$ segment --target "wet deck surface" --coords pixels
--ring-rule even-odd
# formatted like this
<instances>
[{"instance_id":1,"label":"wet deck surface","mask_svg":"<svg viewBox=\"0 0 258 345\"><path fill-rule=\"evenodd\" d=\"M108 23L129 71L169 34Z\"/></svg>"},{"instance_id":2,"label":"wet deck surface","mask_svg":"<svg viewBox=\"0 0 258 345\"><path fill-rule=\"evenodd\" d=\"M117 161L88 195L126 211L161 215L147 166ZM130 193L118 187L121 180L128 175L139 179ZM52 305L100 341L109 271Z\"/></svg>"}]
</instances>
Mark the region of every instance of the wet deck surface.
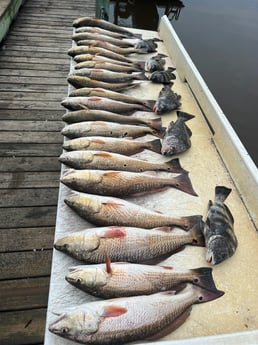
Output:
<instances>
[{"instance_id":1,"label":"wet deck surface","mask_svg":"<svg viewBox=\"0 0 258 345\"><path fill-rule=\"evenodd\" d=\"M71 46L72 21L81 15L95 16L95 1L78 0L77 2L52 0L45 2L37 0L26 0L0 48L0 187L1 191L0 206L0 297L0 333L1 345L42 344L44 338L45 322L51 264L60 172L60 165L57 158L61 152L63 139L60 133L63 124L61 117L64 111L59 102L67 95L67 85L66 78L69 71L70 60L66 53Z\"/></svg>"}]
</instances>

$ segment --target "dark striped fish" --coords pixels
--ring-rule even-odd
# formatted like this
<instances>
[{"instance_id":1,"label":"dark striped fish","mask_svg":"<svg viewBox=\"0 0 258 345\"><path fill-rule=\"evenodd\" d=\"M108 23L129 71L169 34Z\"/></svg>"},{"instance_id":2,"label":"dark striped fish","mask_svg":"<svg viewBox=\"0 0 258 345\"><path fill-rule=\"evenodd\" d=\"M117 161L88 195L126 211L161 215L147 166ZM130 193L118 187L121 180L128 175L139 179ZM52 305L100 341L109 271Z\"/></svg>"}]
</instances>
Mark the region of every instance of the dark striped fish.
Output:
<instances>
[{"instance_id":1,"label":"dark striped fish","mask_svg":"<svg viewBox=\"0 0 258 345\"><path fill-rule=\"evenodd\" d=\"M207 250L206 259L208 263L217 264L232 256L235 252L238 244L238 242L233 229L234 219L228 207L223 203L232 190L223 186L215 186L215 199L214 204L211 200L209 201L207 218L205 224L203 232L204 234Z\"/></svg>"}]
</instances>

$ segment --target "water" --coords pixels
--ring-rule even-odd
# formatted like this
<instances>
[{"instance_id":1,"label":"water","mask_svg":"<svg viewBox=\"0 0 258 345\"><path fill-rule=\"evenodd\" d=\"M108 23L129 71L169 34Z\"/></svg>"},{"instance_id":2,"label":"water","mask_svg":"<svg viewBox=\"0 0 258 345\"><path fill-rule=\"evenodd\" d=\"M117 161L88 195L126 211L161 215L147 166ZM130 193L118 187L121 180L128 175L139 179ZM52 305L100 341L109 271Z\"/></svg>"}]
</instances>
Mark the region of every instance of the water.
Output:
<instances>
[{"instance_id":1,"label":"water","mask_svg":"<svg viewBox=\"0 0 258 345\"><path fill-rule=\"evenodd\" d=\"M174 1L128 0L123 2L126 6L121 8L129 12L116 13L118 1L110 1L110 7L109 20L123 26L152 30L157 30L159 17L166 13L189 54L225 114L256 165L258 165L258 147L257 143L258 119L257 103L258 97L258 0L192 0Z\"/></svg>"}]
</instances>

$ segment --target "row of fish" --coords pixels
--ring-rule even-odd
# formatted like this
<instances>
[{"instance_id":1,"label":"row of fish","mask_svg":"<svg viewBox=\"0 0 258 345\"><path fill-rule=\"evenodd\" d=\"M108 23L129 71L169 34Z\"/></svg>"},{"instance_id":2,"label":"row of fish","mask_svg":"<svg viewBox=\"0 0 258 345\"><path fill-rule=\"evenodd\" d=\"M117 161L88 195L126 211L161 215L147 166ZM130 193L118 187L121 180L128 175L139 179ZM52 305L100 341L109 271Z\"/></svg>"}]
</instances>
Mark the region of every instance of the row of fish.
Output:
<instances>
[{"instance_id":1,"label":"row of fish","mask_svg":"<svg viewBox=\"0 0 258 345\"><path fill-rule=\"evenodd\" d=\"M147 161L130 156L146 150L167 156L187 151L191 146L191 129L184 123L195 116L178 110L176 123L171 122L168 128L163 128L161 119L150 112L161 115L179 108L181 96L173 92L174 68L169 67L165 70L165 55L158 54L150 58L147 62L131 60L129 54L143 54L156 51L158 39L143 40L141 36L107 21L86 17L74 21L75 32L72 38L78 45L67 52L77 63L72 74L68 76L68 82L76 88L61 104L68 110L62 119L68 123L61 132L70 140L65 140L63 147L67 151L60 156L60 161L71 169L64 171L61 182L75 191L63 201L79 215L97 227L74 232L55 241L54 248L85 263L71 268L64 278L72 285L103 300L88 303L72 307L60 315L49 327L49 331L57 335L83 344L122 344L133 341L150 339L155 340L168 334L183 324L189 315L193 304L207 302L220 297L225 293L216 288L211 268L205 267L191 269L157 265L161 261L189 245L207 247L207 261L215 265L233 254L238 244L233 231L233 217L224 202L231 190L225 187L216 187L215 203L210 202L207 218L204 224L201 215L175 217L151 210L128 201L124 197L156 192L169 188L174 188L193 196L197 196L189 178L189 174L181 165L178 158L162 163ZM117 92L133 87L138 87L143 81L164 83L157 100L141 99ZM165 171L168 176L159 176L158 171ZM140 140L149 134L154 139Z\"/></svg>"}]
</instances>

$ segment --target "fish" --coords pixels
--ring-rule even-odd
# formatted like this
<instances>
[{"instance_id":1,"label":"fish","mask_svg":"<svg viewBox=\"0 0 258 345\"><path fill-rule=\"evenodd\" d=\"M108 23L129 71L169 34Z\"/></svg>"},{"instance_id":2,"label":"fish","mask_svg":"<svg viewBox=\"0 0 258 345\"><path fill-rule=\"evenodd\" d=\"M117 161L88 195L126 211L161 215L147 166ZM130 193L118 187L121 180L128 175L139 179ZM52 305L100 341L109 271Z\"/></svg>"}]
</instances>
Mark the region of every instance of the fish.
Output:
<instances>
[{"instance_id":1,"label":"fish","mask_svg":"<svg viewBox=\"0 0 258 345\"><path fill-rule=\"evenodd\" d=\"M75 65L74 67L76 71L79 70L87 68L87 69L91 68L92 69L99 69L113 71L113 72L126 73L138 72L142 70L139 66L131 64L129 66L119 65L121 64L116 64L105 61L96 61L93 60L89 61L84 61Z\"/></svg>"},{"instance_id":2,"label":"fish","mask_svg":"<svg viewBox=\"0 0 258 345\"><path fill-rule=\"evenodd\" d=\"M147 80L149 79L145 76L144 72L126 73L109 71L104 69L99 69L83 68L78 70L77 71L76 69L72 75L82 76L90 78L96 80L103 81L101 82L118 83L129 82L135 80Z\"/></svg>"},{"instance_id":3,"label":"fish","mask_svg":"<svg viewBox=\"0 0 258 345\"><path fill-rule=\"evenodd\" d=\"M144 111L149 112L153 111L150 108L138 103L139 104L133 103L129 103L115 100L103 97L91 96L93 97L76 96L78 97L67 97L61 101L61 105L70 110L78 110L86 108L87 109L103 110L121 114L126 114L130 115L137 111Z\"/></svg>"},{"instance_id":4,"label":"fish","mask_svg":"<svg viewBox=\"0 0 258 345\"><path fill-rule=\"evenodd\" d=\"M155 71L164 71L166 62L165 57L167 57L167 55L158 53L160 54L153 56L147 60L145 65L146 71L151 72L151 73Z\"/></svg>"},{"instance_id":5,"label":"fish","mask_svg":"<svg viewBox=\"0 0 258 345\"><path fill-rule=\"evenodd\" d=\"M62 120L68 123L74 123L88 121L99 121L116 122L120 124L132 124L137 125L135 124L145 125L162 132L161 119L159 118L148 118L144 116L141 116L137 114L134 114L127 116L103 110L85 109L80 110L67 112L62 116Z\"/></svg>"},{"instance_id":6,"label":"fish","mask_svg":"<svg viewBox=\"0 0 258 345\"><path fill-rule=\"evenodd\" d=\"M77 42L77 46L86 46L103 48L117 54L122 55L127 55L136 53L137 54L146 54L147 52L147 50L143 48L142 49L131 47L123 48L125 47L120 47L116 45L104 41L98 40L82 40Z\"/></svg>"},{"instance_id":7,"label":"fish","mask_svg":"<svg viewBox=\"0 0 258 345\"><path fill-rule=\"evenodd\" d=\"M134 43L124 40L120 38L114 38L108 35L96 33L83 32L81 33L76 33L72 35L72 39L77 42L79 41L86 40L104 41L121 47L133 47L135 46Z\"/></svg>"},{"instance_id":8,"label":"fish","mask_svg":"<svg viewBox=\"0 0 258 345\"><path fill-rule=\"evenodd\" d=\"M124 226L145 228L149 229L161 226L176 226L181 228L186 231L194 227L202 229L203 226L202 215L197 215L181 217L175 217L155 211L150 210L146 208L122 199L111 197L101 196L84 193L74 192L74 194L69 195L64 200L64 202L82 217L91 223L100 226L108 226L115 225ZM117 260L111 258L112 262Z\"/></svg>"},{"instance_id":9,"label":"fish","mask_svg":"<svg viewBox=\"0 0 258 345\"><path fill-rule=\"evenodd\" d=\"M181 111L177 111L177 119L175 123L171 121L166 131L164 139L162 143L162 148L161 153L166 156L172 156L172 155L184 152L191 147L191 143L190 138L192 134L191 130L189 128L185 123L187 121L195 117L194 115Z\"/></svg>"},{"instance_id":10,"label":"fish","mask_svg":"<svg viewBox=\"0 0 258 345\"><path fill-rule=\"evenodd\" d=\"M111 152L120 154L128 156L136 154L141 152L146 149L157 153L161 153L161 144L160 139L156 139L147 141L141 141L133 140L129 138L128 139L122 138L102 137L98 137L83 137L65 141L63 145L64 149L69 151L78 150L90 150Z\"/></svg>"},{"instance_id":11,"label":"fish","mask_svg":"<svg viewBox=\"0 0 258 345\"><path fill-rule=\"evenodd\" d=\"M175 177L160 177L154 174L127 172L128 171L92 170L89 169L85 170L74 170L72 169L65 172L65 173L61 178L61 182L74 190L87 193L107 196L122 197L145 194L151 192L163 190L169 187L172 187L185 192L196 197L197 195L193 188L190 180L188 174L182 174Z\"/></svg>"},{"instance_id":12,"label":"fish","mask_svg":"<svg viewBox=\"0 0 258 345\"><path fill-rule=\"evenodd\" d=\"M58 336L65 338L84 344L98 345L102 344L109 345L121 345L130 342L149 339L155 340L169 334L182 325L189 316L193 305L199 303L207 302L223 296L224 292L219 290L213 291L207 290L194 285L189 285L182 291L176 294L170 291L156 293L151 295L126 297L117 299L95 301L77 305L61 313L48 327L49 331Z\"/></svg>"},{"instance_id":13,"label":"fish","mask_svg":"<svg viewBox=\"0 0 258 345\"><path fill-rule=\"evenodd\" d=\"M116 60L103 56L96 54L97 55L87 54L81 54L74 57L74 61L78 63L74 66L76 70L82 68L84 63L94 62L99 63L107 63L115 68L123 67L127 67L129 73L129 69L134 69L137 71L144 71L145 69L145 61L139 61L125 62ZM114 67L114 65L119 65L117 66ZM133 71L134 70L130 71L133 72Z\"/></svg>"},{"instance_id":14,"label":"fish","mask_svg":"<svg viewBox=\"0 0 258 345\"><path fill-rule=\"evenodd\" d=\"M212 268L208 267L203 267L192 269L181 268L175 269L171 266L150 265L125 262L111 262L110 258L106 258L106 263L87 265L80 265L70 268L64 279L75 287L96 297L107 299L143 295L148 295L163 291L179 289L187 283L196 285L209 290L216 290L212 274Z\"/></svg>"},{"instance_id":15,"label":"fish","mask_svg":"<svg viewBox=\"0 0 258 345\"><path fill-rule=\"evenodd\" d=\"M159 93L158 99L157 100L153 108L153 111L160 115L171 111L177 109L181 106L180 99L181 99L181 95L179 95L171 90L171 85L172 87L173 83L168 83L170 84L165 84Z\"/></svg>"},{"instance_id":16,"label":"fish","mask_svg":"<svg viewBox=\"0 0 258 345\"><path fill-rule=\"evenodd\" d=\"M142 39L137 41L134 46L138 49L145 49L147 53L154 52L156 52L156 49L158 46L156 42L160 42L161 40L158 38L153 38L151 39Z\"/></svg>"},{"instance_id":17,"label":"fish","mask_svg":"<svg viewBox=\"0 0 258 345\"><path fill-rule=\"evenodd\" d=\"M102 47L90 46L77 46L72 48L71 47L68 51L68 55L72 57L73 57L75 61L77 62L81 62L82 61L80 58L76 58L75 60L74 56L75 57L82 54L91 54L96 55L96 54L112 59L120 61L129 63L133 63L133 61L127 57L123 55L115 53L107 49L101 48Z\"/></svg>"},{"instance_id":18,"label":"fish","mask_svg":"<svg viewBox=\"0 0 258 345\"><path fill-rule=\"evenodd\" d=\"M111 261L139 263L146 263L155 261L160 261L183 249L187 245L200 246L204 248L205 244L201 230L197 227L186 232L182 230L180 233L174 234L174 231L166 228L147 229L141 228L117 226L111 226L107 227L90 228L72 233L64 237L59 238L54 244L54 248L78 260L89 264L104 263L107 255Z\"/></svg>"},{"instance_id":19,"label":"fish","mask_svg":"<svg viewBox=\"0 0 258 345\"><path fill-rule=\"evenodd\" d=\"M215 186L215 197L214 204L210 199L208 206L208 211L206 220L204 226L203 232L207 248L206 257L207 262L215 265L220 263L229 258L234 254L236 250L238 245L238 241L236 236L234 232L234 219L232 214L230 210L226 204L223 204L225 200L231 192L232 189L228 188L224 186Z\"/></svg>"},{"instance_id":20,"label":"fish","mask_svg":"<svg viewBox=\"0 0 258 345\"><path fill-rule=\"evenodd\" d=\"M156 102L155 100L146 99L138 97L128 95L104 89L105 88L80 88L82 89L77 89L73 91L69 94L70 97L79 96L85 96L89 97L94 96L107 98L115 100L129 103L133 103L140 104L152 110Z\"/></svg>"},{"instance_id":21,"label":"fish","mask_svg":"<svg viewBox=\"0 0 258 345\"><path fill-rule=\"evenodd\" d=\"M98 27L83 26L75 29L75 33L85 33L83 32L90 33L96 33L107 36L115 38L120 38L120 39L124 38L128 38L129 37L125 34L114 32Z\"/></svg>"},{"instance_id":22,"label":"fish","mask_svg":"<svg viewBox=\"0 0 258 345\"><path fill-rule=\"evenodd\" d=\"M72 26L76 28L84 26L93 27L99 27L99 28L124 35L129 38L141 38L142 36L143 35L139 34L133 32L118 25L112 23L105 20L96 18L88 17L82 17L75 20L74 21Z\"/></svg>"},{"instance_id":23,"label":"fish","mask_svg":"<svg viewBox=\"0 0 258 345\"><path fill-rule=\"evenodd\" d=\"M178 157L167 162L162 163L147 161L126 156L120 154L103 151L77 151L72 151L64 153L63 152L59 158L59 161L68 166L77 169L88 169L111 170L118 170L135 172L154 171L165 171L179 173L183 173L187 172L181 167Z\"/></svg>"},{"instance_id":24,"label":"fish","mask_svg":"<svg viewBox=\"0 0 258 345\"><path fill-rule=\"evenodd\" d=\"M119 124L115 122L93 121L86 121L84 122L74 123L66 126L62 129L61 134L71 139L74 138L89 136L117 137L130 137L135 138L143 136L149 134L162 138L164 135L163 129L159 130L144 126L134 125Z\"/></svg>"},{"instance_id":25,"label":"fish","mask_svg":"<svg viewBox=\"0 0 258 345\"><path fill-rule=\"evenodd\" d=\"M176 78L175 74L172 72L176 69L172 67L168 67L166 70L162 71L155 71L152 73L151 74L149 78L152 82L157 83L170 84L171 80L175 80Z\"/></svg>"},{"instance_id":26,"label":"fish","mask_svg":"<svg viewBox=\"0 0 258 345\"><path fill-rule=\"evenodd\" d=\"M67 79L67 80L70 84L76 88L91 87L98 88L98 87L107 89L108 90L117 91L121 91L130 88L135 87L141 83L141 81L137 81L137 82L133 81L129 81L122 83L111 83L103 82L86 77L74 75L69 75Z\"/></svg>"}]
</instances>

